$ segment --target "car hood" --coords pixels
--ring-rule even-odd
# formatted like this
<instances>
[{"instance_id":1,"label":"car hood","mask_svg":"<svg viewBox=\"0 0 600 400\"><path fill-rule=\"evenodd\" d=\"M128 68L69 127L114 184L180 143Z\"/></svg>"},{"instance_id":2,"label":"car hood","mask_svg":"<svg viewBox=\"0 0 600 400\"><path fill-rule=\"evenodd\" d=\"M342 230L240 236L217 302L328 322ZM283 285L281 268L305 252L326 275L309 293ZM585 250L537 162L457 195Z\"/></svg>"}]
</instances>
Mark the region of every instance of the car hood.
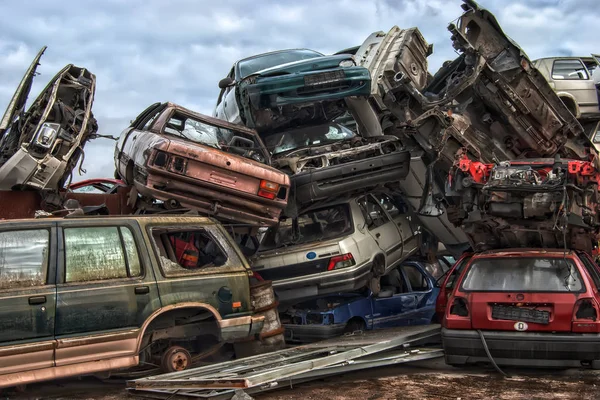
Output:
<instances>
[{"instance_id":1,"label":"car hood","mask_svg":"<svg viewBox=\"0 0 600 400\"><path fill-rule=\"evenodd\" d=\"M346 60L353 60L353 56L346 54L338 55L318 57L284 64L258 71L250 76L271 77L275 76L315 71L334 68L338 67L340 62Z\"/></svg>"},{"instance_id":2,"label":"car hood","mask_svg":"<svg viewBox=\"0 0 600 400\"><path fill-rule=\"evenodd\" d=\"M377 156L394 152L401 150L401 143L397 138L392 136L362 137L357 136L353 138L320 145L309 146L293 150L278 156L273 156L273 164L276 168L285 169L289 168L294 174L302 172L311 169L317 169L350 161Z\"/></svg>"},{"instance_id":3,"label":"car hood","mask_svg":"<svg viewBox=\"0 0 600 400\"><path fill-rule=\"evenodd\" d=\"M34 76L40 59L48 46L44 46L38 53L25 73L15 92L8 105L2 120L0 120L0 138L2 138L4 134L10 127L16 118L16 116L20 114L24 111L27 99L31 89Z\"/></svg>"}]
</instances>

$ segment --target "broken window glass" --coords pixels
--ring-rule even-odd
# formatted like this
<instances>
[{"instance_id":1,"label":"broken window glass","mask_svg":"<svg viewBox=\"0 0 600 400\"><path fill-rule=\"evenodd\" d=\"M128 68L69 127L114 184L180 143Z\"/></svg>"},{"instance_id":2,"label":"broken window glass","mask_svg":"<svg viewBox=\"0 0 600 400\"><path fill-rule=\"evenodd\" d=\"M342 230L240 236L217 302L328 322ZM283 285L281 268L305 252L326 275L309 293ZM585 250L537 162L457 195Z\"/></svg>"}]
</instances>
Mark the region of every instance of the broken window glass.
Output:
<instances>
[{"instance_id":1,"label":"broken window glass","mask_svg":"<svg viewBox=\"0 0 600 400\"><path fill-rule=\"evenodd\" d=\"M379 204L375 200L372 196L366 196L358 200L358 203L369 230L375 229L383 225L389 221Z\"/></svg>"},{"instance_id":2,"label":"broken window glass","mask_svg":"<svg viewBox=\"0 0 600 400\"><path fill-rule=\"evenodd\" d=\"M34 286L44 285L46 281L49 246L49 232L44 229L40 230L27 230L0 232L0 289L13 288L22 288Z\"/></svg>"},{"instance_id":3,"label":"broken window glass","mask_svg":"<svg viewBox=\"0 0 600 400\"><path fill-rule=\"evenodd\" d=\"M125 256L117 227L91 227L89 228L64 228L66 275L66 282L81 282L97 280L128 278Z\"/></svg>"},{"instance_id":4,"label":"broken window glass","mask_svg":"<svg viewBox=\"0 0 600 400\"><path fill-rule=\"evenodd\" d=\"M288 63L297 61L324 56L321 54L312 50L302 49L293 49L264 54L239 61L238 64L240 75L242 79L256 72L269 68Z\"/></svg>"},{"instance_id":5,"label":"broken window glass","mask_svg":"<svg viewBox=\"0 0 600 400\"><path fill-rule=\"evenodd\" d=\"M323 145L343 140L351 139L356 136L352 131L338 124L325 124L319 125L292 129L281 132L276 132L265 137L264 138L267 148L273 155L310 146Z\"/></svg>"},{"instance_id":6,"label":"broken window glass","mask_svg":"<svg viewBox=\"0 0 600 400\"><path fill-rule=\"evenodd\" d=\"M290 218L281 220L278 226L270 228L265 235L261 244L261 248L266 249L332 239L352 232L353 226L349 213L348 204L341 204L335 206L312 211L299 215L295 222Z\"/></svg>"},{"instance_id":7,"label":"broken window glass","mask_svg":"<svg viewBox=\"0 0 600 400\"><path fill-rule=\"evenodd\" d=\"M157 244L160 255L162 269L165 277L173 277L178 276L193 275L208 268L229 266L230 262L226 253L212 236L208 232L198 229L193 230L177 231L163 232L165 231L153 231L153 236Z\"/></svg>"}]
</instances>

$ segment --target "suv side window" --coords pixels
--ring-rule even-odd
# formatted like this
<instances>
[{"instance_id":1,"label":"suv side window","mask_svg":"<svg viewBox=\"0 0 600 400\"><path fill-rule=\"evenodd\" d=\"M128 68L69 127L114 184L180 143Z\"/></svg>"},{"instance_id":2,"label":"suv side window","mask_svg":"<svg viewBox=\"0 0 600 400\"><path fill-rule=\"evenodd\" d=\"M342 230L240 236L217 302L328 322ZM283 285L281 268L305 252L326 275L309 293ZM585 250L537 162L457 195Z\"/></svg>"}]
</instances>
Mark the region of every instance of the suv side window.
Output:
<instances>
[{"instance_id":1,"label":"suv side window","mask_svg":"<svg viewBox=\"0 0 600 400\"><path fill-rule=\"evenodd\" d=\"M429 285L425 276L421 271L414 266L410 265L404 265L401 267L404 272L408 280L413 291L426 291L429 289Z\"/></svg>"},{"instance_id":2,"label":"suv side window","mask_svg":"<svg viewBox=\"0 0 600 400\"><path fill-rule=\"evenodd\" d=\"M158 247L162 270L165 277L174 277L190 275L195 275L209 268L217 268L230 266L229 258L218 242L210 233L203 229L196 228L192 230L174 230L167 231L153 230L153 237Z\"/></svg>"},{"instance_id":3,"label":"suv side window","mask_svg":"<svg viewBox=\"0 0 600 400\"><path fill-rule=\"evenodd\" d=\"M48 259L49 251L49 231L44 228L39 230L30 230L10 231L0 232L0 289L18 288L22 288L45 285L47 280Z\"/></svg>"},{"instance_id":4,"label":"suv side window","mask_svg":"<svg viewBox=\"0 0 600 400\"><path fill-rule=\"evenodd\" d=\"M383 225L389 221L380 205L378 204L372 196L366 196L358 200L359 205L364 218L367 224L367 228L370 230L377 228Z\"/></svg>"},{"instance_id":5,"label":"suv side window","mask_svg":"<svg viewBox=\"0 0 600 400\"><path fill-rule=\"evenodd\" d=\"M118 279L141 276L141 267L138 252L131 231L125 227L89 227L85 228L64 228L65 256L66 273L65 282L84 282L97 280Z\"/></svg>"},{"instance_id":6,"label":"suv side window","mask_svg":"<svg viewBox=\"0 0 600 400\"><path fill-rule=\"evenodd\" d=\"M577 59L560 59L554 61L552 71L552 79L567 80L588 80L589 78L588 73L585 67L581 61Z\"/></svg>"}]
</instances>

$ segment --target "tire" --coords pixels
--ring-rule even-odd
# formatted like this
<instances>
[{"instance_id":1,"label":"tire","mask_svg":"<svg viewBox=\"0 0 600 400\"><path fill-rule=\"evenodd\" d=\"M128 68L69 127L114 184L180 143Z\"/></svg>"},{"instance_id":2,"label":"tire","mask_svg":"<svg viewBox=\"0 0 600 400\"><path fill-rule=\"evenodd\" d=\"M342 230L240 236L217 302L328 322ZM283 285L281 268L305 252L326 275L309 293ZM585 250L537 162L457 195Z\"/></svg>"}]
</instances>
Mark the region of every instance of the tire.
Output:
<instances>
[{"instance_id":1,"label":"tire","mask_svg":"<svg viewBox=\"0 0 600 400\"><path fill-rule=\"evenodd\" d=\"M365 331L366 329L366 325L364 321L360 319L351 319L346 325L344 329L344 333L352 333L358 331Z\"/></svg>"},{"instance_id":2,"label":"tire","mask_svg":"<svg viewBox=\"0 0 600 400\"><path fill-rule=\"evenodd\" d=\"M191 355L188 350L180 346L171 346L164 352L161 358L161 371L167 373L171 372L182 371L190 367L192 363L192 359Z\"/></svg>"}]
</instances>

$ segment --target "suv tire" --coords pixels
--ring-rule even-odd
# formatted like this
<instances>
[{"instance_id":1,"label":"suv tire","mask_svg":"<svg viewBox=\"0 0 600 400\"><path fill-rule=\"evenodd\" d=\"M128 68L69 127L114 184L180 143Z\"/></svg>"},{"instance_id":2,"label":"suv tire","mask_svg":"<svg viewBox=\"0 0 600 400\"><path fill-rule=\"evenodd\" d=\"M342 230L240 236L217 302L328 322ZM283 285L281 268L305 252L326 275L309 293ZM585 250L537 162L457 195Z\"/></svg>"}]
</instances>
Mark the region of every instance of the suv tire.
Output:
<instances>
[{"instance_id":1,"label":"suv tire","mask_svg":"<svg viewBox=\"0 0 600 400\"><path fill-rule=\"evenodd\" d=\"M188 350L180 346L171 346L164 352L161 358L161 370L166 373L180 371L182 371L190 367L192 363L192 359L191 355Z\"/></svg>"}]
</instances>

